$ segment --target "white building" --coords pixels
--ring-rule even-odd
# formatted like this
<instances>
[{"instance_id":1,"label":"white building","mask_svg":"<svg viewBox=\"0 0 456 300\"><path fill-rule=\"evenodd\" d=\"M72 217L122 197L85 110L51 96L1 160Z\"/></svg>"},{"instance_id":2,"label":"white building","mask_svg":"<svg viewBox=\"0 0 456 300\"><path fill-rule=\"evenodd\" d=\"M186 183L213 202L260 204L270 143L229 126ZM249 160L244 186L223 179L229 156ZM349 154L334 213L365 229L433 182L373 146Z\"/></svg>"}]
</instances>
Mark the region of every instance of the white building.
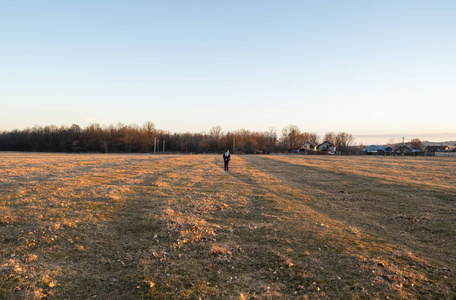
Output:
<instances>
[{"instance_id":1,"label":"white building","mask_svg":"<svg viewBox=\"0 0 456 300\"><path fill-rule=\"evenodd\" d=\"M317 151L328 151L328 153L334 153L336 150L336 146L330 142L328 141L326 141L317 146Z\"/></svg>"},{"instance_id":2,"label":"white building","mask_svg":"<svg viewBox=\"0 0 456 300\"><path fill-rule=\"evenodd\" d=\"M306 150L307 151L317 151L317 144L316 144L312 142L306 142L301 148Z\"/></svg>"}]
</instances>

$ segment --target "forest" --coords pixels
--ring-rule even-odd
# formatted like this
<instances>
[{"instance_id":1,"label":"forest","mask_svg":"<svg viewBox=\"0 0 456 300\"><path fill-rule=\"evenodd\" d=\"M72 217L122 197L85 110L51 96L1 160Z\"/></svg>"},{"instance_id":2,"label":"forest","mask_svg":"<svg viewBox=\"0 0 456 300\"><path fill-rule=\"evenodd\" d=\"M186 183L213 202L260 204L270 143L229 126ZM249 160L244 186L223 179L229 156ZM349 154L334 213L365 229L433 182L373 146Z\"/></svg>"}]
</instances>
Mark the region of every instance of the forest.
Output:
<instances>
[{"instance_id":1,"label":"forest","mask_svg":"<svg viewBox=\"0 0 456 300\"><path fill-rule=\"evenodd\" d=\"M336 145L338 152L342 154L357 152L357 147L352 147L354 139L350 133L342 132L328 132L322 137L312 132L303 132L297 125L288 125L279 132L274 127L264 132L251 131L244 129L224 132L220 126L214 126L208 132L196 133L172 133L168 131L159 129L151 122L146 122L141 126L134 124L127 125L120 123L109 125L91 124L85 127L74 124L70 126L63 125L59 127L55 125L37 126L20 130L0 131L0 151L58 152L79 153L157 153L165 152L170 153L217 153L229 149L233 152L238 153L252 154L278 152L285 152L300 149L305 142L310 142L318 144L324 141L329 141Z\"/></svg>"}]
</instances>

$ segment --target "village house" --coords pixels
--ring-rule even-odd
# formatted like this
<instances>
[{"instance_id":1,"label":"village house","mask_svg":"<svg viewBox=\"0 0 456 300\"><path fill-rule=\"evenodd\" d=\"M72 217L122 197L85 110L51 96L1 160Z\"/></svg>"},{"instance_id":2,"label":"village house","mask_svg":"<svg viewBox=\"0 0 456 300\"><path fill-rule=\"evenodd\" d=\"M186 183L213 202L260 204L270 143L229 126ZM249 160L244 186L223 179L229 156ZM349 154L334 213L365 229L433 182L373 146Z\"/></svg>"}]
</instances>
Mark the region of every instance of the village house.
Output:
<instances>
[{"instance_id":1,"label":"village house","mask_svg":"<svg viewBox=\"0 0 456 300\"><path fill-rule=\"evenodd\" d=\"M312 142L305 142L303 146L300 148L303 149L306 151L317 151L317 147L318 145Z\"/></svg>"},{"instance_id":2,"label":"village house","mask_svg":"<svg viewBox=\"0 0 456 300\"><path fill-rule=\"evenodd\" d=\"M446 152L451 151L451 147L446 145L439 145L437 146L426 146L425 151L425 155L430 156L434 156L436 152Z\"/></svg>"},{"instance_id":3,"label":"village house","mask_svg":"<svg viewBox=\"0 0 456 300\"><path fill-rule=\"evenodd\" d=\"M380 146L372 145L366 148L362 148L364 149L362 150L364 154L377 155L392 155L394 149L388 146Z\"/></svg>"},{"instance_id":4,"label":"village house","mask_svg":"<svg viewBox=\"0 0 456 300\"><path fill-rule=\"evenodd\" d=\"M426 146L425 151L428 152L437 152L450 151L452 147L444 145L440 145L438 146Z\"/></svg>"},{"instance_id":5,"label":"village house","mask_svg":"<svg viewBox=\"0 0 456 300\"><path fill-rule=\"evenodd\" d=\"M406 145L400 145L394 148L394 152L398 155L411 155L413 154L413 150L410 146Z\"/></svg>"},{"instance_id":6,"label":"village house","mask_svg":"<svg viewBox=\"0 0 456 300\"><path fill-rule=\"evenodd\" d=\"M317 151L325 151L331 154L334 154L336 150L336 146L330 142L329 141L325 141L317 146Z\"/></svg>"}]
</instances>

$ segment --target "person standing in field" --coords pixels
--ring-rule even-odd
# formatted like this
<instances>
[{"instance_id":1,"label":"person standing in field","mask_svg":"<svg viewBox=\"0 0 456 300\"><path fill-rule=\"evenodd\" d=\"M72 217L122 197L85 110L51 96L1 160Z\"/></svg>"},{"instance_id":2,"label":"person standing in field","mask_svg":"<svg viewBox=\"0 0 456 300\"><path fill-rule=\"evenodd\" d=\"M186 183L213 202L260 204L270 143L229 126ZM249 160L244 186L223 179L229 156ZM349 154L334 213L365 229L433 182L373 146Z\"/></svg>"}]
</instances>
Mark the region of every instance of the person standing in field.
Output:
<instances>
[{"instance_id":1,"label":"person standing in field","mask_svg":"<svg viewBox=\"0 0 456 300\"><path fill-rule=\"evenodd\" d=\"M227 150L223 155L224 163L225 171L229 170L229 168L230 154L229 149L227 149Z\"/></svg>"}]
</instances>

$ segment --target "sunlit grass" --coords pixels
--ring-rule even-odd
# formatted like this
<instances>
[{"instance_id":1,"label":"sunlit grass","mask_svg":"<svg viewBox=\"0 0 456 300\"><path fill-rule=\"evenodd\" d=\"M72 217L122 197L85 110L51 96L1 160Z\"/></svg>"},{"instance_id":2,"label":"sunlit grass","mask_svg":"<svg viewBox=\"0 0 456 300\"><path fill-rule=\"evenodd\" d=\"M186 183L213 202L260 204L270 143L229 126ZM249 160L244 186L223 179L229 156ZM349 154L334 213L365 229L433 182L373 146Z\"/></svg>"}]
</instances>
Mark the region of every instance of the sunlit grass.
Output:
<instances>
[{"instance_id":1,"label":"sunlit grass","mask_svg":"<svg viewBox=\"0 0 456 300\"><path fill-rule=\"evenodd\" d=\"M360 174L340 180L338 172L320 177L316 168L305 170L318 179L307 181L296 171L305 167L298 161L277 161L255 156L233 156L230 172L224 172L221 157L209 155L167 156L141 155L80 155L0 154L0 231L2 235L0 297L11 299L69 298L134 299L198 298L229 299L297 298L306 299L339 298L416 298L429 297L451 299L455 293L452 259L429 258L425 243L431 234L411 234L414 243L401 243L399 233L386 234L373 225L366 226L365 220L371 219L380 224L383 216L400 227L384 227L395 230L406 224L432 228L439 237L451 238L453 228L446 218L438 218L434 209L426 215L418 214L408 205L391 215L387 207L378 207L379 211L362 208L366 201L383 201L393 193L398 196L387 204L404 197L408 191L386 185L370 187L376 179ZM349 206L340 196L357 194L363 201L352 199ZM329 172L332 167L329 159L323 164L321 160L318 167ZM451 243L447 241L442 244L442 253L451 253ZM428 194L428 205L439 203L438 196ZM356 212L359 218L343 219L340 214L352 216L350 212ZM366 193L366 184L373 194Z\"/></svg>"},{"instance_id":2,"label":"sunlit grass","mask_svg":"<svg viewBox=\"0 0 456 300\"><path fill-rule=\"evenodd\" d=\"M436 157L411 157L389 156L309 156L269 156L270 159L291 162L295 164L327 170L342 173L368 177L377 180L382 180L386 182L413 185L426 187L431 189L448 190L456 191L456 161L454 158Z\"/></svg>"}]
</instances>

